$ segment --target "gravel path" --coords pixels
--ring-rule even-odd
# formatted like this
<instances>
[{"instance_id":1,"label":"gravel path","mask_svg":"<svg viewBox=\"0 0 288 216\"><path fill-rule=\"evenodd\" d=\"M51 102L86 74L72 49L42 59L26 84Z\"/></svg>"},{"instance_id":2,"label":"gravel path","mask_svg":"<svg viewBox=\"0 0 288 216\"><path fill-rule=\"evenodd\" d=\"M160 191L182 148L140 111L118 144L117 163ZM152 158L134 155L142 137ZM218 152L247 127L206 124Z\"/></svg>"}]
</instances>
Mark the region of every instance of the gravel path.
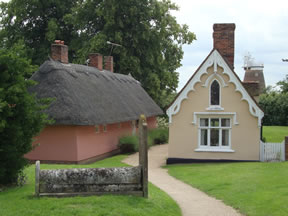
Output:
<instances>
[{"instance_id":1,"label":"gravel path","mask_svg":"<svg viewBox=\"0 0 288 216\"><path fill-rule=\"evenodd\" d=\"M221 201L214 198L210 197L204 193L176 179L168 174L166 169L161 168L161 166L165 165L165 162L168 155L168 144L155 146L149 149L148 156L148 175L149 181L164 191L168 194L177 202L180 207L182 211L182 216L240 216L241 214L231 207L226 205ZM134 166L138 165L138 153L136 153L123 160L123 162Z\"/></svg>"}]
</instances>

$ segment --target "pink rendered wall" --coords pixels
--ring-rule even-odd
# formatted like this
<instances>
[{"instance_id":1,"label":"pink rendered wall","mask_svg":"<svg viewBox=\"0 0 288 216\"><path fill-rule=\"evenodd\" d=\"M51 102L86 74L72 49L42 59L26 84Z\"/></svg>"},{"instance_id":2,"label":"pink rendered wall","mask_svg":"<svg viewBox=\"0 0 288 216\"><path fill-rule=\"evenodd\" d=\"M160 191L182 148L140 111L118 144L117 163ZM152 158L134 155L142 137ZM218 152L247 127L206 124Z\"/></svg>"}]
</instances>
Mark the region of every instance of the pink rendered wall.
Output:
<instances>
[{"instance_id":1,"label":"pink rendered wall","mask_svg":"<svg viewBox=\"0 0 288 216\"><path fill-rule=\"evenodd\" d=\"M118 123L107 125L107 132L103 132L103 125L99 125L99 132L96 133L95 126L47 126L36 139L36 140L33 144L41 143L32 151L24 156L31 160L61 161L74 162L84 160L116 150L119 137L132 134L132 121L121 123L120 127ZM156 117L147 118L148 128L156 128L157 124Z\"/></svg>"},{"instance_id":2,"label":"pink rendered wall","mask_svg":"<svg viewBox=\"0 0 288 216\"><path fill-rule=\"evenodd\" d=\"M103 130L103 125L99 125L99 132L96 133L95 126L77 126L77 143L78 155L77 157L78 161L84 160L99 155L115 150L117 147L119 137L126 135L131 135L132 131L132 125L131 121L127 122L122 122L120 127L118 123L112 124L106 126L107 130L105 133ZM157 127L157 122L155 117L147 118L148 127L153 128Z\"/></svg>"},{"instance_id":3,"label":"pink rendered wall","mask_svg":"<svg viewBox=\"0 0 288 216\"><path fill-rule=\"evenodd\" d=\"M33 145L40 144L40 146L34 147L36 148L24 156L26 158L32 160L38 160L61 161L76 161L77 159L76 130L76 126L47 126L40 134L40 135L34 138L37 139L33 143Z\"/></svg>"}]
</instances>

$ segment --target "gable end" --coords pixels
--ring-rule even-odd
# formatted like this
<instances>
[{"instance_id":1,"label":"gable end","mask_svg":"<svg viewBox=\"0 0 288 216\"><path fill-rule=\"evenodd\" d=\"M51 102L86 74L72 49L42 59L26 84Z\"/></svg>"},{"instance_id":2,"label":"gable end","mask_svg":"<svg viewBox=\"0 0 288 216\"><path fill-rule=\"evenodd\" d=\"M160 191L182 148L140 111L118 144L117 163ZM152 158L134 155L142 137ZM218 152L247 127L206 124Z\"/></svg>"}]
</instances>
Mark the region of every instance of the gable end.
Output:
<instances>
[{"instance_id":1,"label":"gable end","mask_svg":"<svg viewBox=\"0 0 288 216\"><path fill-rule=\"evenodd\" d=\"M258 118L258 126L261 127L261 121L264 115L264 113L252 98L246 90L242 84L236 73L232 70L224 59L218 51L215 49L211 51L211 52L187 83L177 96L176 98L166 111L169 118L169 123L172 123L172 116L178 113L181 107L182 101L188 98L188 93L191 91L195 91L194 87L196 83L201 82L201 75L208 74L207 69L213 65L215 75L217 71L217 66L223 67L223 74L226 74L229 78L229 83L232 83L236 86L235 91L240 93L242 96L241 100L247 100L249 107L249 111L251 115ZM204 86L207 84L205 82Z\"/></svg>"}]
</instances>

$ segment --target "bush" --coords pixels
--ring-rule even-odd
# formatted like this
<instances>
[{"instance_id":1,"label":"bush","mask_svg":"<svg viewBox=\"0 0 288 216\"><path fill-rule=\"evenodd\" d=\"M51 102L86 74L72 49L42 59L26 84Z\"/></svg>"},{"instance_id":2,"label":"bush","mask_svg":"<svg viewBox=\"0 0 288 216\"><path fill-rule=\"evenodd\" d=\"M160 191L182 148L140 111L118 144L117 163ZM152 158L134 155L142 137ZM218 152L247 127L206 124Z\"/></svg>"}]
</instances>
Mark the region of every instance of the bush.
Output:
<instances>
[{"instance_id":1,"label":"bush","mask_svg":"<svg viewBox=\"0 0 288 216\"><path fill-rule=\"evenodd\" d=\"M129 135L131 136L124 136L119 139L119 141L118 146L122 153L131 153L138 152L139 150L139 140L138 136L134 135ZM148 148L152 146L153 142L153 141L149 135L148 136Z\"/></svg>"},{"instance_id":2,"label":"bush","mask_svg":"<svg viewBox=\"0 0 288 216\"><path fill-rule=\"evenodd\" d=\"M30 64L30 61L25 58L25 48L20 43L15 45L15 47L10 49L0 49L0 133L0 184L3 185L17 184L18 180L20 185L25 182L25 179L21 173L24 167L28 165L28 161L24 157L25 154L32 150L33 137L37 135L48 122L47 115L41 111L46 107L48 101L40 100L36 99L35 95L29 94L28 88L35 84L33 81L28 79L36 68Z\"/></svg>"},{"instance_id":3,"label":"bush","mask_svg":"<svg viewBox=\"0 0 288 216\"><path fill-rule=\"evenodd\" d=\"M149 132L149 137L152 139L153 145L158 144L164 144L168 143L168 141L169 133L168 128L156 128L158 129L154 129L150 131Z\"/></svg>"},{"instance_id":4,"label":"bush","mask_svg":"<svg viewBox=\"0 0 288 216\"><path fill-rule=\"evenodd\" d=\"M131 135L133 136L124 136L119 139L118 147L119 147L122 153L132 153L138 151L138 137L135 135Z\"/></svg>"}]
</instances>

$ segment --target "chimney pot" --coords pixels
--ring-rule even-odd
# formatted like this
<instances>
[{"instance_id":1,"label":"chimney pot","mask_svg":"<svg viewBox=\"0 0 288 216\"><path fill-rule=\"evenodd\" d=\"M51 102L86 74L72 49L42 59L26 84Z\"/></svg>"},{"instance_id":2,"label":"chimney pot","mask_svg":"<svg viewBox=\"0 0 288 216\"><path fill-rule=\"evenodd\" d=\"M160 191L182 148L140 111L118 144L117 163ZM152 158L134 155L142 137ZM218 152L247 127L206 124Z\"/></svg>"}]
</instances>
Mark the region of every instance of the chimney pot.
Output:
<instances>
[{"instance_id":1,"label":"chimney pot","mask_svg":"<svg viewBox=\"0 0 288 216\"><path fill-rule=\"evenodd\" d=\"M69 63L68 58L68 46L64 45L64 41L59 40L55 40L54 42L55 43L51 45L51 56L53 60L62 62L63 63L67 64Z\"/></svg>"},{"instance_id":2,"label":"chimney pot","mask_svg":"<svg viewBox=\"0 0 288 216\"><path fill-rule=\"evenodd\" d=\"M108 70L112 72L114 71L113 68L113 56L104 56L104 69L107 70Z\"/></svg>"},{"instance_id":3,"label":"chimney pot","mask_svg":"<svg viewBox=\"0 0 288 216\"><path fill-rule=\"evenodd\" d=\"M93 53L89 54L89 66L95 67L99 69L101 72L103 69L103 56L101 54L97 53Z\"/></svg>"},{"instance_id":4,"label":"chimney pot","mask_svg":"<svg viewBox=\"0 0 288 216\"><path fill-rule=\"evenodd\" d=\"M234 33L236 26L234 23L219 23L213 25L213 31L214 29L213 36L213 40L214 48L215 50L216 48L234 69Z\"/></svg>"}]
</instances>

